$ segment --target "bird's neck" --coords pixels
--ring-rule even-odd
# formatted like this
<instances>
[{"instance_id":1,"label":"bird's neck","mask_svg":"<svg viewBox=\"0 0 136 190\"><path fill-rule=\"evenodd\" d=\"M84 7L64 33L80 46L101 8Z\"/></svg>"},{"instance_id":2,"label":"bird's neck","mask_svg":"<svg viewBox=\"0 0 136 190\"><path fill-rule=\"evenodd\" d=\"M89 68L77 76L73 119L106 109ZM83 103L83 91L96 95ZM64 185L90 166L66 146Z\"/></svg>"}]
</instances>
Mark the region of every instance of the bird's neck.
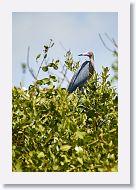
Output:
<instances>
[{"instance_id":1,"label":"bird's neck","mask_svg":"<svg viewBox=\"0 0 136 190\"><path fill-rule=\"evenodd\" d=\"M90 61L93 66L94 64L94 59L92 58L90 58Z\"/></svg>"}]
</instances>

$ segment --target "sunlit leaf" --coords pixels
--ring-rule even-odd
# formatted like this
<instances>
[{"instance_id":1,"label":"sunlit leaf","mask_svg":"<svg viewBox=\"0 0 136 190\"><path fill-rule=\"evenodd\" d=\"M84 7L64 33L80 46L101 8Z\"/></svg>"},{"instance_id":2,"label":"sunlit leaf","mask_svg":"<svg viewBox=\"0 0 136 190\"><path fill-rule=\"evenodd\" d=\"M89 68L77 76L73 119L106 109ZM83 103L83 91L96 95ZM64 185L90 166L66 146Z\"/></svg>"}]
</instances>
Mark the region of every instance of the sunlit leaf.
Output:
<instances>
[{"instance_id":1,"label":"sunlit leaf","mask_svg":"<svg viewBox=\"0 0 136 190\"><path fill-rule=\"evenodd\" d=\"M80 159L79 156L77 159L79 163L83 165L83 161L81 157Z\"/></svg>"},{"instance_id":2,"label":"sunlit leaf","mask_svg":"<svg viewBox=\"0 0 136 190\"><path fill-rule=\"evenodd\" d=\"M69 145L63 145L60 147L61 151L67 151L72 147Z\"/></svg>"},{"instance_id":3,"label":"sunlit leaf","mask_svg":"<svg viewBox=\"0 0 136 190\"><path fill-rule=\"evenodd\" d=\"M39 152L37 157L39 158L43 158L45 156L43 152Z\"/></svg>"},{"instance_id":4,"label":"sunlit leaf","mask_svg":"<svg viewBox=\"0 0 136 190\"><path fill-rule=\"evenodd\" d=\"M48 66L43 66L42 69L45 73L46 72L48 71Z\"/></svg>"}]
</instances>

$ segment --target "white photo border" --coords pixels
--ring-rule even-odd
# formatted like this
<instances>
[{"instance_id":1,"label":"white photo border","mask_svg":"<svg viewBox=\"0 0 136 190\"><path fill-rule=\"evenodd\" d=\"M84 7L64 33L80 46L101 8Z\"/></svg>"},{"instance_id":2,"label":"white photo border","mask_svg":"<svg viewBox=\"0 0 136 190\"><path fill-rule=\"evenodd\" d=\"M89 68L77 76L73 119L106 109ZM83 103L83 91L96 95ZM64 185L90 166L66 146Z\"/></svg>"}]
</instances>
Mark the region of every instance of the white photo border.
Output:
<instances>
[{"instance_id":1,"label":"white photo border","mask_svg":"<svg viewBox=\"0 0 136 190\"><path fill-rule=\"evenodd\" d=\"M36 0L38 1L30 0L25 0L21 1L15 0L6 0L0 2L0 21L1 25L0 36L0 62L1 66L0 83L0 153L0 179L1 183L6 184L130 184L130 2L127 0L122 1L120 0L101 0L103 1L95 0L71 0L67 1L63 0ZM119 157L118 166L118 172L12 172L12 12L118 12L118 37L119 67L118 76L119 74L118 86L119 102L118 106L119 110L118 125L118 154L119 152L118 159Z\"/></svg>"}]
</instances>

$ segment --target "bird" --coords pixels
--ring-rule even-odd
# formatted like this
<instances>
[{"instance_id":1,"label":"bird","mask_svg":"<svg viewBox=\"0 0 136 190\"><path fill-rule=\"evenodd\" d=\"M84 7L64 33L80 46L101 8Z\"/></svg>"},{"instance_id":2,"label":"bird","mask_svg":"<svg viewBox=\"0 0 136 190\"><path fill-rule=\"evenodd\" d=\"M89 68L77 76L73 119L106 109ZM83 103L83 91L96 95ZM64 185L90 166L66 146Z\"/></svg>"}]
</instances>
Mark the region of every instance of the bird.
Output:
<instances>
[{"instance_id":1,"label":"bird","mask_svg":"<svg viewBox=\"0 0 136 190\"><path fill-rule=\"evenodd\" d=\"M94 54L91 50L90 52L80 54L77 56L85 56L89 57L89 61L85 61L73 76L70 83L68 87L68 92L72 93L74 91L78 88L76 87L79 87L79 89L83 89L82 88L89 78L89 76L93 75L95 69L94 66Z\"/></svg>"}]
</instances>

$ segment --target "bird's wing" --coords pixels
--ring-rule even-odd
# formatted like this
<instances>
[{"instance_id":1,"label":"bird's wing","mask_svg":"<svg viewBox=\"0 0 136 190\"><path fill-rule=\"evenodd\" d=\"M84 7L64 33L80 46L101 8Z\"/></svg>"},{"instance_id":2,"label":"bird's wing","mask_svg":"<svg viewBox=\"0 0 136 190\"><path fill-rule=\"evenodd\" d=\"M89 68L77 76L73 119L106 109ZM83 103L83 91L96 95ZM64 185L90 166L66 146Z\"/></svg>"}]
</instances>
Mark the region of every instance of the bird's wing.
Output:
<instances>
[{"instance_id":1,"label":"bird's wing","mask_svg":"<svg viewBox=\"0 0 136 190\"><path fill-rule=\"evenodd\" d=\"M77 71L73 76L70 83L68 87L68 91L71 91L69 92L73 91L72 88L73 90L73 85L75 80L78 73Z\"/></svg>"},{"instance_id":2,"label":"bird's wing","mask_svg":"<svg viewBox=\"0 0 136 190\"><path fill-rule=\"evenodd\" d=\"M70 92L74 91L77 87L83 85L87 80L89 76L89 61L85 61L80 68L74 75L72 78L72 79L69 85L68 90Z\"/></svg>"}]
</instances>

